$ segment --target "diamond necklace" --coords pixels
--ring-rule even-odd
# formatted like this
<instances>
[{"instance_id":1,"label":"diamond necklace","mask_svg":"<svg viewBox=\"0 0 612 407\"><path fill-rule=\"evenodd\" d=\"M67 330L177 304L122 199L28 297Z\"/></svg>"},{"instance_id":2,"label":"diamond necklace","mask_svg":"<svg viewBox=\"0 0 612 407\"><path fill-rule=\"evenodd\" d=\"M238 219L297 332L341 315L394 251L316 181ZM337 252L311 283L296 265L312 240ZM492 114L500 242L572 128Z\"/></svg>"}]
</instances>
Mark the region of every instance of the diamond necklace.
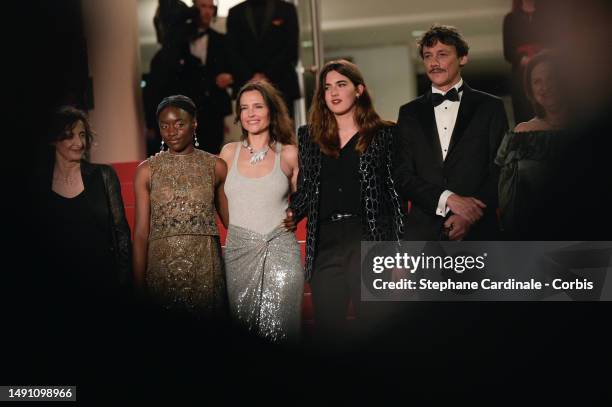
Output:
<instances>
[{"instance_id":1,"label":"diamond necklace","mask_svg":"<svg viewBox=\"0 0 612 407\"><path fill-rule=\"evenodd\" d=\"M270 148L269 144L268 146L267 146L263 149L259 151L255 151L250 144L248 144L246 139L242 142L242 146L247 149L250 153L251 154L250 163L251 165L255 165L259 162L263 161L265 158ZM277 142L273 140L272 145L273 145Z\"/></svg>"}]
</instances>

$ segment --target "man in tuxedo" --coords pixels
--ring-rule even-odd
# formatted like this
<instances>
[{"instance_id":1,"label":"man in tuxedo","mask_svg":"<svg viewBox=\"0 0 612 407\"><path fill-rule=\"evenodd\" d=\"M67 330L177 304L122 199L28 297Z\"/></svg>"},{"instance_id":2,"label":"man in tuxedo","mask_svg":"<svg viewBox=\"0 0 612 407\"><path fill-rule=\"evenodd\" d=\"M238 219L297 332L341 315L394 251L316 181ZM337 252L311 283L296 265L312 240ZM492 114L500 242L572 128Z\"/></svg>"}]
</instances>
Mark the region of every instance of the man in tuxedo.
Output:
<instances>
[{"instance_id":1,"label":"man in tuxedo","mask_svg":"<svg viewBox=\"0 0 612 407\"><path fill-rule=\"evenodd\" d=\"M227 20L227 37L232 71L235 81L234 89L238 90L246 83L252 80L267 80L277 87L281 92L292 117L294 100L300 98L300 92L296 70L298 54L299 29L297 11L294 5L282 0L247 0L231 8Z\"/></svg>"},{"instance_id":2,"label":"man in tuxedo","mask_svg":"<svg viewBox=\"0 0 612 407\"><path fill-rule=\"evenodd\" d=\"M468 45L455 27L435 25L419 39L419 51L428 77L432 83L431 90L400 108L396 132L395 180L398 191L404 200L411 200L411 209L407 218L405 240L463 240L493 240L497 238L498 227L496 215L497 201L498 169L494 163L497 150L508 125L503 104L500 98L470 88L461 78L461 69L468 61Z\"/></svg>"},{"instance_id":3,"label":"man in tuxedo","mask_svg":"<svg viewBox=\"0 0 612 407\"><path fill-rule=\"evenodd\" d=\"M179 15L167 30L162 48L154 57L151 63L150 83L145 87L147 111L147 126L153 129L157 128L155 108L164 97L174 94L182 94L191 98L198 108L197 115L198 126L196 135L198 143L197 147L213 154L219 154L222 145L224 134L224 117L232 113L231 100L227 90L234 80L229 72L229 63L226 47L225 36L214 30L210 26L216 14L217 7L214 0L194 0L193 7L177 12Z\"/></svg>"}]
</instances>

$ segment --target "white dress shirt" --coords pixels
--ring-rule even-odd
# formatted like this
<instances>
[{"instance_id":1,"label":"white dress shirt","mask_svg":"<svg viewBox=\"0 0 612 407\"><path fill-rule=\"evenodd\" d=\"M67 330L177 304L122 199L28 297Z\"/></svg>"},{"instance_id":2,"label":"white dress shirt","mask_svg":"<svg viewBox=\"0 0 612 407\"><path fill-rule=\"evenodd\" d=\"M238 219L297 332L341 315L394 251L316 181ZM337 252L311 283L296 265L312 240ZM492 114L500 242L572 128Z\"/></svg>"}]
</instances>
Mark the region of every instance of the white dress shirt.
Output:
<instances>
[{"instance_id":1,"label":"white dress shirt","mask_svg":"<svg viewBox=\"0 0 612 407\"><path fill-rule=\"evenodd\" d=\"M445 160L449 149L451 139L456 122L460 105L460 101L445 100L439 105L434 107L434 111L443 160ZM454 192L446 190L440 196L436 212L437 215L444 217L448 214L449 210L446 204L448 199ZM432 85L432 93L437 93L443 95L447 93L439 90ZM458 90L463 84L463 80L461 79L452 87ZM461 101L463 90L458 94Z\"/></svg>"}]
</instances>

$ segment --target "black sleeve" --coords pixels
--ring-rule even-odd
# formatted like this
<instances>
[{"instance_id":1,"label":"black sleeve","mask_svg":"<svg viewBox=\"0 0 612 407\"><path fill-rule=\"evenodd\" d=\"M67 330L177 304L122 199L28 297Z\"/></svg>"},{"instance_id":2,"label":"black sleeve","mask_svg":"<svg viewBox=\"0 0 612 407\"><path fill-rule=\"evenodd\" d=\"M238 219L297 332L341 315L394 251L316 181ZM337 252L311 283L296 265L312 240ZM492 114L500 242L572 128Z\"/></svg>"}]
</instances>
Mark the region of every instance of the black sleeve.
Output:
<instances>
[{"instance_id":1,"label":"black sleeve","mask_svg":"<svg viewBox=\"0 0 612 407\"><path fill-rule=\"evenodd\" d=\"M394 221L394 231L398 240L400 239L403 234L403 216L405 205L404 207L405 202L402 202L399 197L395 186L394 177L393 179L394 167L393 159L394 145L393 128L389 128L385 134L385 149L384 147L386 166L386 171L385 175L386 183L386 191L388 195L389 203Z\"/></svg>"},{"instance_id":2,"label":"black sleeve","mask_svg":"<svg viewBox=\"0 0 612 407\"><path fill-rule=\"evenodd\" d=\"M105 181L106 192L108 199L109 209L111 216L111 229L114 236L114 249L121 281L122 285L131 286L132 276L132 255L131 232L125 215L124 206L121 194L120 182L113 168L109 166L103 166L102 171Z\"/></svg>"},{"instance_id":3,"label":"black sleeve","mask_svg":"<svg viewBox=\"0 0 612 407\"><path fill-rule=\"evenodd\" d=\"M283 39L283 50L275 54L273 58L268 59L263 73L270 78L279 78L284 76L284 72L290 67L295 68L298 61L299 37L299 25L296 8L293 4L285 3L286 10L287 10L285 23L287 28L287 32Z\"/></svg>"},{"instance_id":4,"label":"black sleeve","mask_svg":"<svg viewBox=\"0 0 612 407\"><path fill-rule=\"evenodd\" d=\"M498 205L498 185L500 169L495 162L501 142L508 129L508 124L503 102L496 98L493 105L493 110L489 127L488 139L489 151L488 150L489 173L481 187L475 195L475 197L483 201L487 206L489 210L495 210Z\"/></svg>"},{"instance_id":5,"label":"black sleeve","mask_svg":"<svg viewBox=\"0 0 612 407\"><path fill-rule=\"evenodd\" d=\"M240 30L244 28L240 26L236 11L233 7L229 12L227 19L227 30L226 41L229 63L231 68L231 72L234 77L235 83L239 85L246 83L254 74L248 60L243 57L241 50L241 41Z\"/></svg>"},{"instance_id":6,"label":"black sleeve","mask_svg":"<svg viewBox=\"0 0 612 407\"><path fill-rule=\"evenodd\" d=\"M217 76L222 73L226 73L230 72L227 50L226 37L225 35L219 33L215 33L213 38L211 33L211 41L214 37L214 43L210 42L209 46L206 67L207 65L207 73L206 77L207 83L206 89L217 89L216 80Z\"/></svg>"},{"instance_id":7,"label":"black sleeve","mask_svg":"<svg viewBox=\"0 0 612 407\"><path fill-rule=\"evenodd\" d=\"M213 70L215 74L215 78L218 74L230 72L230 68L229 57L227 50L227 39L225 35L219 33L218 37L217 56L215 63L215 66Z\"/></svg>"},{"instance_id":8,"label":"black sleeve","mask_svg":"<svg viewBox=\"0 0 612 407\"><path fill-rule=\"evenodd\" d=\"M438 185L429 182L420 177L416 172L415 157L415 152L411 140L411 128L416 128L417 124L416 119L409 114L405 108L401 108L394 134L394 147L395 153L393 161L395 183L402 202L409 200L427 213L435 215L440 195L444 192L444 188Z\"/></svg>"},{"instance_id":9,"label":"black sleeve","mask_svg":"<svg viewBox=\"0 0 612 407\"><path fill-rule=\"evenodd\" d=\"M510 13L505 16L503 23L503 50L505 59L514 66L518 66L523 55L517 52L520 32L518 31L527 27L521 27L521 22L517 15L513 13Z\"/></svg>"},{"instance_id":10,"label":"black sleeve","mask_svg":"<svg viewBox=\"0 0 612 407\"><path fill-rule=\"evenodd\" d=\"M306 216L308 215L309 188L312 184L310 173L311 173L311 169L306 167L305 163L309 162L307 155L308 153L309 134L306 126L302 126L298 131L298 138L299 142L298 149L299 171L296 191L291 195L290 206L294 213L294 219L296 223Z\"/></svg>"}]
</instances>

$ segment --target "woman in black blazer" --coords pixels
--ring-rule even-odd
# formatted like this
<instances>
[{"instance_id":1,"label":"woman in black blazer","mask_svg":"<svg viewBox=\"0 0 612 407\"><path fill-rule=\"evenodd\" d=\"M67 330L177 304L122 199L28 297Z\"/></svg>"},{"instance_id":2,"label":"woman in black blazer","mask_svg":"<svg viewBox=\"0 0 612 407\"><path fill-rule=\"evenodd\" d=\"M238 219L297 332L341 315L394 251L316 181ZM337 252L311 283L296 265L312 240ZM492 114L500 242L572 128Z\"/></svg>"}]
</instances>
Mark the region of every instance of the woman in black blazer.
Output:
<instances>
[{"instance_id":1,"label":"woman in black blazer","mask_svg":"<svg viewBox=\"0 0 612 407\"><path fill-rule=\"evenodd\" d=\"M403 232L402 213L391 175L392 124L382 120L374 109L362 76L356 65L343 60L329 62L321 71L310 114L309 125L299 128L299 166L298 189L292 196L286 224L291 227L304 217L308 217L305 268L306 278L311 282L316 332L324 341L341 342L345 339L347 310L351 299L356 318L361 315L360 281L360 240L378 241L399 239Z\"/></svg>"}]
</instances>

